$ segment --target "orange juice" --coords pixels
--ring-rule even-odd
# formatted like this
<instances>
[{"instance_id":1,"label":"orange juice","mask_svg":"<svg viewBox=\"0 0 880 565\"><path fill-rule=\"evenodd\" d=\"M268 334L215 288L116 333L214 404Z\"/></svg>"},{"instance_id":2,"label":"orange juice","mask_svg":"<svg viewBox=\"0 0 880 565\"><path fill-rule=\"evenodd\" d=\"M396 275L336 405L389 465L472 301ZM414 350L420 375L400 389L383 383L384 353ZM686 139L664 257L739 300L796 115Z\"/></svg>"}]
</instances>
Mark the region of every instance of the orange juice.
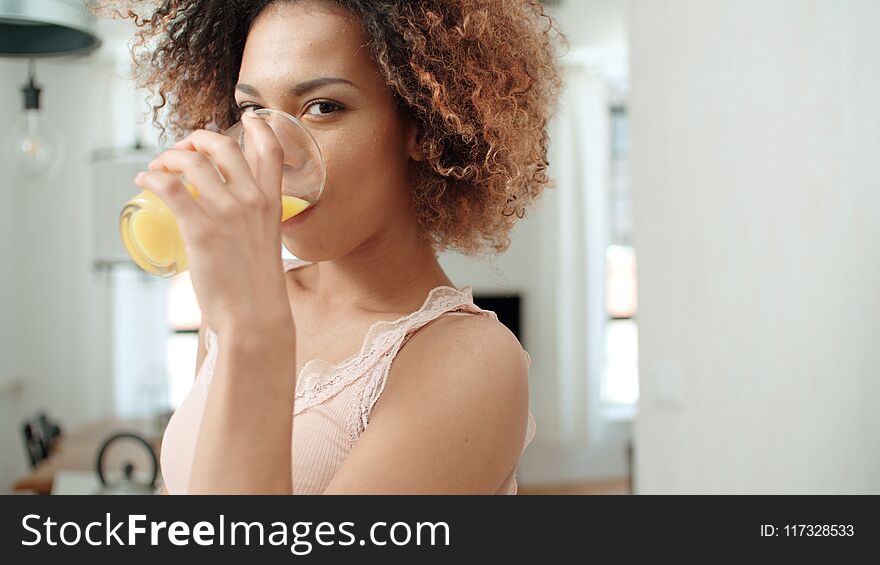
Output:
<instances>
[{"instance_id":1,"label":"orange juice","mask_svg":"<svg viewBox=\"0 0 880 565\"><path fill-rule=\"evenodd\" d=\"M286 195L282 195L282 215L281 222L285 221L297 215L310 206L310 202L297 197Z\"/></svg>"},{"instance_id":2,"label":"orange juice","mask_svg":"<svg viewBox=\"0 0 880 565\"><path fill-rule=\"evenodd\" d=\"M188 262L178 224L176 219L164 202L152 192L145 190L127 202L120 216L120 232L125 247L136 264L149 273L169 277L188 270ZM302 212L311 205L308 201L292 196L282 195L282 222ZM199 198L199 193L195 186L185 181L183 182L194 198Z\"/></svg>"}]
</instances>

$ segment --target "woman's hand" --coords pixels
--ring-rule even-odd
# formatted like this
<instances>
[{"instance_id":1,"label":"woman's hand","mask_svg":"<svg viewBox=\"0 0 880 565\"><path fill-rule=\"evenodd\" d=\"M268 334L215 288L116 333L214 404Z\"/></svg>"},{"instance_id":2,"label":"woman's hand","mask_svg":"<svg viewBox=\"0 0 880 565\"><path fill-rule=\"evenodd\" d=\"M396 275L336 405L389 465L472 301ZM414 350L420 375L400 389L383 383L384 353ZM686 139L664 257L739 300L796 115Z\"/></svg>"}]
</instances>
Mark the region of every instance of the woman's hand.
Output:
<instances>
[{"instance_id":1,"label":"woman's hand","mask_svg":"<svg viewBox=\"0 0 880 565\"><path fill-rule=\"evenodd\" d=\"M282 263L280 223L283 150L268 124L251 112L243 115L242 120L248 141L256 151L246 159L235 140L222 134L198 129L148 164L150 171L139 173L134 183L154 193L165 202L177 220L188 258L192 282L203 317L208 325L219 334L234 325L293 320L288 303ZM194 198L181 181L180 173L199 191L199 198ZM220 173L211 164L212 159Z\"/></svg>"}]
</instances>

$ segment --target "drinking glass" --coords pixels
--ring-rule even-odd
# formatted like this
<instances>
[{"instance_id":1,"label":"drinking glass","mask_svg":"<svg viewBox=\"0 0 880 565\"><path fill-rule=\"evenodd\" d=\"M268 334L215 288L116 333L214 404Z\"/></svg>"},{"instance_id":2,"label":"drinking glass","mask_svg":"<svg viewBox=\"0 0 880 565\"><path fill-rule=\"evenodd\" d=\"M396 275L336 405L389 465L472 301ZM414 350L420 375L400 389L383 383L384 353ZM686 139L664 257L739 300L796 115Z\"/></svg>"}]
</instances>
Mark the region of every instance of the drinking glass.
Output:
<instances>
[{"instance_id":1,"label":"drinking glass","mask_svg":"<svg viewBox=\"0 0 880 565\"><path fill-rule=\"evenodd\" d=\"M121 238L126 249L136 264L148 273L164 277L172 277L187 270L188 263L183 242L176 219L164 202L152 192L144 190L126 203L121 212L119 221ZM320 148L306 127L298 119L280 110L262 108L255 111L256 115L265 120L274 132L283 150L282 209L281 222L288 220L317 203L323 191L326 179L326 168ZM255 160L254 148L246 140L244 128L240 120L222 133L235 139L249 163ZM186 180L185 175L180 175L184 185L196 199L201 197L196 186Z\"/></svg>"}]
</instances>

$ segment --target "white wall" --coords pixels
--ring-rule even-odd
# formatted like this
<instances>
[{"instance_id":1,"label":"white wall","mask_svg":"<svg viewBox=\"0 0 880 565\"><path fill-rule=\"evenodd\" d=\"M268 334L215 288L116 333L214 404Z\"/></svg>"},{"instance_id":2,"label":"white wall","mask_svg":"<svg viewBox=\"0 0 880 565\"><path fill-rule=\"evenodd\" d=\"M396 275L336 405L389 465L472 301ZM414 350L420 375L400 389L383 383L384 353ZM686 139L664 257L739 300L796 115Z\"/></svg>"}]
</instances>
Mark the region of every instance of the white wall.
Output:
<instances>
[{"instance_id":1,"label":"white wall","mask_svg":"<svg viewBox=\"0 0 880 565\"><path fill-rule=\"evenodd\" d=\"M632 112L636 247L639 259L641 402L637 423L637 492L647 493L880 493L880 381L877 377L880 366L880 257L875 249L880 238L880 38L880 3L870 0L777 0L773 1L631 0Z\"/></svg>"}]
</instances>

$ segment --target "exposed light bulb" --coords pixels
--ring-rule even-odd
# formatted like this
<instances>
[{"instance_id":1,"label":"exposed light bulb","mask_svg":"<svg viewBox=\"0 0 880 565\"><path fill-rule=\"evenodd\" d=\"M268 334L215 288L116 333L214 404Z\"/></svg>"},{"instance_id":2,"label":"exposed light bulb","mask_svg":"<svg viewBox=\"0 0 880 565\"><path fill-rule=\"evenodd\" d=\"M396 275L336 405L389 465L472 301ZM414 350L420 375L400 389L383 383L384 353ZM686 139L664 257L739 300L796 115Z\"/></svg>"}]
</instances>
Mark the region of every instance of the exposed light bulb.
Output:
<instances>
[{"instance_id":1,"label":"exposed light bulb","mask_svg":"<svg viewBox=\"0 0 880 565\"><path fill-rule=\"evenodd\" d=\"M39 96L41 90L34 84L33 64L30 65L30 82L22 88L25 100L24 111L11 125L3 135L2 151L11 166L30 178L50 179L59 172L63 159L63 144L60 136L39 110Z\"/></svg>"}]
</instances>

